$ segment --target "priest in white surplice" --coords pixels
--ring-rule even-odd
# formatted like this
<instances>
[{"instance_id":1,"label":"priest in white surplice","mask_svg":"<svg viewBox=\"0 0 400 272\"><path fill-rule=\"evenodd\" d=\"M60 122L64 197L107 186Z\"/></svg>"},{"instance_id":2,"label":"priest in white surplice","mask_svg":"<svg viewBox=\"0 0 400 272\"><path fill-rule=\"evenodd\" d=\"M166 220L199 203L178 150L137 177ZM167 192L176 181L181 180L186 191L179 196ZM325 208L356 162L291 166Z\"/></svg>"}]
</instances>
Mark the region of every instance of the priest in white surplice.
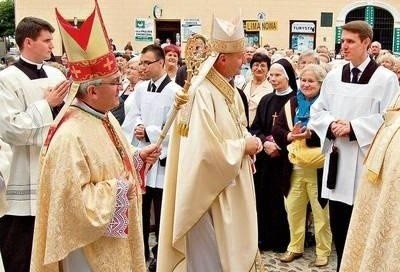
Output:
<instances>
[{"instance_id":1,"label":"priest in white surplice","mask_svg":"<svg viewBox=\"0 0 400 272\"><path fill-rule=\"evenodd\" d=\"M365 156L376 133L383 121L382 114L399 90L396 75L383 67L379 67L375 62L369 58L367 51L372 39L372 28L364 21L352 21L343 26L342 39L342 49L346 60L350 62L342 67L332 70L327 76L322 84L320 96L311 107L311 114L310 125L316 132L321 139L322 150L326 155L323 178L322 191L322 197L330 200L329 204L331 227L338 258L338 269L339 269L346 236L363 163ZM339 154L336 182L328 182L328 175L330 163L330 155L333 145L337 147ZM332 170L329 174L333 174Z\"/></svg>"},{"instance_id":2,"label":"priest in white surplice","mask_svg":"<svg viewBox=\"0 0 400 272\"><path fill-rule=\"evenodd\" d=\"M122 128L128 138L128 142L137 142L139 149L152 143L156 143L163 127L167 120L170 111L174 101L175 93L182 88L170 78L165 70L165 54L161 47L154 45L147 45L141 52L139 67L141 73L146 81L139 83L132 95L133 102L130 110L126 115ZM143 197L143 231L146 260L150 258L149 243L151 205L153 206L155 221L155 228L156 240L158 240L160 216L165 172L165 165L167 157L169 134L162 143L162 151L159 160L154 164L147 174L146 179L146 191ZM150 272L154 272L156 268L157 248L157 244L151 249L154 258L149 265Z\"/></svg>"},{"instance_id":3,"label":"priest in white surplice","mask_svg":"<svg viewBox=\"0 0 400 272\"><path fill-rule=\"evenodd\" d=\"M6 271L28 271L29 267L34 223L36 211L36 192L38 184L38 173L39 153L47 131L57 112L57 108L62 102L68 90L69 83L58 69L45 65L44 60L49 59L53 48L52 39L53 28L48 22L38 18L26 17L21 20L16 29L16 42L21 51L20 61L0 72L0 137L11 146L13 156L10 168L10 175L6 193L8 208L5 216L0 219L0 248Z\"/></svg>"}]
</instances>

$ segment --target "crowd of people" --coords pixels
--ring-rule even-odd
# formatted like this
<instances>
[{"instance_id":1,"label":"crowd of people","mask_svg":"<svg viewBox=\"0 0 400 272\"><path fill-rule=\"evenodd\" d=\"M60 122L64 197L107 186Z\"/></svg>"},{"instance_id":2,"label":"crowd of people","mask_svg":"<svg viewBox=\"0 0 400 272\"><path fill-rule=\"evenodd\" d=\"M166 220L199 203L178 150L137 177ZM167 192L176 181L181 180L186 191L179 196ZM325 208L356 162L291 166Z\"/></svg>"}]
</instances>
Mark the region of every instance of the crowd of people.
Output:
<instances>
[{"instance_id":1,"label":"crowd of people","mask_svg":"<svg viewBox=\"0 0 400 272\"><path fill-rule=\"evenodd\" d=\"M71 31L72 27L57 10L56 15L66 51L58 62L51 60L53 26L41 18L27 17L17 24L16 41L21 53L19 57L7 56L4 70L0 72L0 201L0 249L5 271L191 271L265 271L260 252L270 250L280 253L279 261L287 263L302 257L305 248L315 236L315 259L311 265L317 267L327 266L332 250L337 249L337 271L399 271L398 252L400 234L396 225L400 204L396 196L400 174L396 166L396 146L400 124L399 108L400 60L374 40L371 27L363 21L353 21L343 25L341 50L337 56L324 45L309 51L278 50L267 45L259 48L245 44L243 24L239 17L230 22L214 17L210 37L196 36L193 41L195 49L190 57L202 62L198 67L184 61L180 46L167 41L161 45L159 40L146 46L136 55L129 41L121 54L107 35L97 2L91 17L93 26L90 32ZM187 100L162 143L157 142L177 99ZM312 153L317 155L318 164L308 158L301 162L297 157ZM149 233L153 230L157 242L150 247ZM189 86L184 80L197 68Z\"/></svg>"}]
</instances>

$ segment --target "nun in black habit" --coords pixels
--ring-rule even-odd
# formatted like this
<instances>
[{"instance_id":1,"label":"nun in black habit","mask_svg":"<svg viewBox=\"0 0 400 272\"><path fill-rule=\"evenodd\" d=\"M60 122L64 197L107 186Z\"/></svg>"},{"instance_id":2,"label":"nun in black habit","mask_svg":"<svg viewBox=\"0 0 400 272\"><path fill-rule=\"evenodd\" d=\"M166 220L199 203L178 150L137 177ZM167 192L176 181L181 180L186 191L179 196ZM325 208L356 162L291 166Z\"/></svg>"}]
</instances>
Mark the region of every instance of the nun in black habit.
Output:
<instances>
[{"instance_id":1,"label":"nun in black habit","mask_svg":"<svg viewBox=\"0 0 400 272\"><path fill-rule=\"evenodd\" d=\"M272 93L265 95L260 101L254 121L250 129L250 132L260 138L263 143L264 150L257 155L256 164L256 171L254 178L258 219L258 226L259 246L260 250L272 250L276 252L285 252L290 239L289 228L284 203L284 195L281 181L282 169L285 165L287 160L287 152L279 152L280 148L275 142L271 134L272 128L282 108L289 99L297 94L297 86L295 72L289 61L285 59L280 59L272 64L269 73L269 79L274 89Z\"/></svg>"}]
</instances>

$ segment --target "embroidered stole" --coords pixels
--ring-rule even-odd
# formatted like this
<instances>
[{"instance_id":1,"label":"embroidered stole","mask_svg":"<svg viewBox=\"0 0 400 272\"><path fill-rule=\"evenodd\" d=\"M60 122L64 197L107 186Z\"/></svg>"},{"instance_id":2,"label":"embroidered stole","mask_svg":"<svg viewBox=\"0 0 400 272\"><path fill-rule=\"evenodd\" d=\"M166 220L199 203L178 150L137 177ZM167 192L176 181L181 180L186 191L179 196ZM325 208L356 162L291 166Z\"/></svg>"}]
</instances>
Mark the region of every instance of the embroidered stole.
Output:
<instances>
[{"instance_id":1,"label":"embroidered stole","mask_svg":"<svg viewBox=\"0 0 400 272\"><path fill-rule=\"evenodd\" d=\"M228 107L230 113L235 123L238 132L238 136L240 137L244 137L242 126L240 120L240 116L237 108L235 104L235 90L223 76L214 69L216 68L211 68L206 77L216 88L225 98L225 101Z\"/></svg>"}]
</instances>

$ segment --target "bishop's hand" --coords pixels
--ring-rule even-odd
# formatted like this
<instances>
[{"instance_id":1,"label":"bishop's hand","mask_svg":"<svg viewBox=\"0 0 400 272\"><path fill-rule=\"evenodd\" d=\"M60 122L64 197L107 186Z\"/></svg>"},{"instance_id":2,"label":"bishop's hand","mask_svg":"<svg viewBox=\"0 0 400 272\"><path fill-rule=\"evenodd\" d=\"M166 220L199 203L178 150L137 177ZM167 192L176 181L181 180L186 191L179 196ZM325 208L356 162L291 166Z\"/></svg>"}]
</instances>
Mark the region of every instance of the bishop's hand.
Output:
<instances>
[{"instance_id":1,"label":"bishop's hand","mask_svg":"<svg viewBox=\"0 0 400 272\"><path fill-rule=\"evenodd\" d=\"M250 155L254 155L258 153L260 148L259 146L260 142L258 138L254 136L247 136L245 139L246 144L245 149L245 154Z\"/></svg>"},{"instance_id":2,"label":"bishop's hand","mask_svg":"<svg viewBox=\"0 0 400 272\"><path fill-rule=\"evenodd\" d=\"M148 164L152 165L153 164L158 160L161 153L161 147L156 145L157 144L151 144L149 145L144 147L140 150L139 155L143 161L144 161Z\"/></svg>"}]
</instances>

